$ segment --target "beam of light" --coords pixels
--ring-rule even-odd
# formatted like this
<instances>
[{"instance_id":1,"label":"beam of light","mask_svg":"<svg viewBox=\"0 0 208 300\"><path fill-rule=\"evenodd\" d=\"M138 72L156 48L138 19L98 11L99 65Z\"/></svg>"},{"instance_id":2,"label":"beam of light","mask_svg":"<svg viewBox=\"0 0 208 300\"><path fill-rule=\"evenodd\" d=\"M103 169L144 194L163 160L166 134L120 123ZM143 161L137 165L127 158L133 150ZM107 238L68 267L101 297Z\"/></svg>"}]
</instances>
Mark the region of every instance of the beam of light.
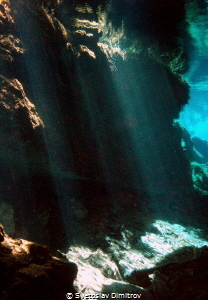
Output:
<instances>
[{"instance_id":1,"label":"beam of light","mask_svg":"<svg viewBox=\"0 0 208 300\"><path fill-rule=\"evenodd\" d=\"M112 73L112 78L107 79L113 81L115 97L107 95L107 104L112 105L111 101L120 115L120 123L119 125L115 110L111 122L115 124L115 129L121 128L111 135L121 144L122 153L127 166L131 184L136 188L140 188L139 181L141 177L145 184L146 189L153 199L162 194L170 195L172 190L177 189L172 184L168 177L180 175L180 165L172 161L172 171L178 174L169 174L171 169L171 162L168 168L163 157L163 153L168 153L169 150L174 151L171 147L173 145L161 145L161 141L158 141L158 132L163 132L164 126L168 126L163 120L163 113L169 115L170 108L167 103L169 101L173 103L175 101L166 73L160 70L162 73L160 76L162 84L158 82L167 92L170 96L170 100L162 101L164 93L154 87L155 93L161 93L161 103L156 105L156 111L154 112L155 107L151 108L147 106L152 102L147 98L153 97L153 93L147 91L152 89L152 82L140 82L141 77L146 75L144 70L137 69L131 62L123 63L125 56L125 51L123 52L120 47L121 39L125 40L125 36L123 26L116 31L112 28L112 24L107 21L107 14L100 12L98 18L98 22L87 22L85 19L81 20L77 18L75 23L79 30L96 29L103 33L97 44L105 54L109 61L113 55L118 54L123 59L121 64L119 60L114 59L114 68L116 72ZM92 134L95 136L104 176L110 181L114 178L119 176L109 162L109 157L114 161L116 159L113 152L108 148L108 155L102 138L107 129L100 126L97 115L100 114L99 107L93 88L83 76L83 72L80 66L77 66L77 72L85 110L88 116ZM178 179L178 186L180 184Z\"/></svg>"},{"instance_id":2,"label":"beam of light","mask_svg":"<svg viewBox=\"0 0 208 300\"><path fill-rule=\"evenodd\" d=\"M170 194L172 187L167 175L170 170L166 170L164 160L162 155L162 151L168 151L170 146L168 145L162 145L160 140L158 140L158 133L164 132L163 115L160 119L160 114L168 114L168 107L164 101L157 105L151 108L148 97L153 97L153 93L147 91L155 87L155 83L147 82L140 82L140 78L146 75L144 70L138 69L130 62L127 64L117 65L118 71L113 73L113 79L118 97L117 105L120 109L122 115L124 128L127 128L123 132L123 138L128 140L125 151L126 159L131 162L132 176L132 181L141 171L147 192L151 194L152 196L164 194ZM169 92L169 84L165 72L161 80L171 96L171 89ZM161 94L161 98L165 96L163 92ZM157 110L160 105L159 111ZM173 163L175 167L175 162Z\"/></svg>"},{"instance_id":3,"label":"beam of light","mask_svg":"<svg viewBox=\"0 0 208 300\"><path fill-rule=\"evenodd\" d=\"M79 87L81 91L82 95L82 106L83 110L87 117L90 125L90 131L92 135L95 140L96 146L98 153L101 171L103 178L99 178L98 180L102 180L105 182L112 182L114 178L118 177L114 170L111 166L114 158L111 149L106 149L106 145L104 145L103 139L106 129L100 122L100 116L101 112L99 106L97 102L97 98L94 90L94 86L89 84L89 82L85 79L84 74L82 67L78 62L76 65L76 72L78 76L79 80Z\"/></svg>"},{"instance_id":4,"label":"beam of light","mask_svg":"<svg viewBox=\"0 0 208 300\"><path fill-rule=\"evenodd\" d=\"M100 114L99 106L96 102L96 95L94 89L94 87L90 85L88 81L85 77L86 74L82 68L83 65L76 59L76 73L78 80L78 85L81 92L82 98L82 102L80 104L82 111L87 119L90 129L89 131L95 140L96 146L101 163L102 173L103 173L104 181L110 181L111 176L110 167L107 161L105 147L102 140L102 137L104 133L102 130L102 126L100 126L99 121L98 115ZM80 14L81 18L75 18L71 17L71 30L75 33L85 37L92 38L94 34L93 32L99 32L100 25L100 21L91 20L85 19L85 14L93 14L93 9L87 4L81 6L78 5L74 6L74 10ZM95 53L85 45L80 45L74 50L79 58L84 52L88 55L93 59L97 59ZM63 15L59 15L64 24L67 21Z\"/></svg>"},{"instance_id":5,"label":"beam of light","mask_svg":"<svg viewBox=\"0 0 208 300\"><path fill-rule=\"evenodd\" d=\"M42 134L45 144L45 148L48 154L49 166L51 174L48 175L52 177L60 207L60 212L62 216L62 220L65 226L66 232L69 241L71 239L72 233L70 228L72 228L72 211L66 209L66 204L70 197L74 197L74 192L70 191L70 188L66 189L63 187L63 183L61 179L63 176L70 179L76 178L71 170L73 169L73 160L68 145L66 145L65 130L62 120L62 113L59 104L59 98L56 81L57 80L56 75L48 62L50 59L50 52L49 55L41 40L41 31L30 21L31 31L33 34L33 39L40 42L33 45L25 56L24 65L27 74L26 77L32 92L32 99L37 109L40 114L45 126L42 130ZM18 20L19 35L22 41L27 40L28 36L24 34L24 22L22 23Z\"/></svg>"}]
</instances>

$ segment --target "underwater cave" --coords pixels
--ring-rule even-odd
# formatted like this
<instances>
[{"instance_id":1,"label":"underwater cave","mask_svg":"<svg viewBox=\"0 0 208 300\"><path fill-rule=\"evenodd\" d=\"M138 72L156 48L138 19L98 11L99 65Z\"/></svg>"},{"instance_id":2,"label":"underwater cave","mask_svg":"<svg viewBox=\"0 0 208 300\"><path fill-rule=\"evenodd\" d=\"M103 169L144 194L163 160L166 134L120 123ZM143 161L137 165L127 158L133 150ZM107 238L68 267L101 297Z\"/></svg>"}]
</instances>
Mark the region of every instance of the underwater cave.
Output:
<instances>
[{"instance_id":1,"label":"underwater cave","mask_svg":"<svg viewBox=\"0 0 208 300\"><path fill-rule=\"evenodd\" d=\"M208 31L208 0L202 0L85 0L0 0L0 142L0 300L99 299L185 300L189 299L206 300L208 292L208 83L207 63Z\"/></svg>"}]
</instances>

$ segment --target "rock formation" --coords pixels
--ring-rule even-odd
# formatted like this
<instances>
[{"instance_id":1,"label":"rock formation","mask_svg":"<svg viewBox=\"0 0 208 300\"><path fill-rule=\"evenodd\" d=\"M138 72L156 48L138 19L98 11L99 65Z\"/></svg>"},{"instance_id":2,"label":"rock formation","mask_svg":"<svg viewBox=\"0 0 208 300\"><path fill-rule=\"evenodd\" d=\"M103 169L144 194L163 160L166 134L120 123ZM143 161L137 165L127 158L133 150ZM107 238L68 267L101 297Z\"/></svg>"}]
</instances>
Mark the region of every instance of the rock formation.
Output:
<instances>
[{"instance_id":1,"label":"rock formation","mask_svg":"<svg viewBox=\"0 0 208 300\"><path fill-rule=\"evenodd\" d=\"M67 292L75 293L75 289L72 285L77 273L77 268L74 263L70 263L63 259L52 256L47 248L36 243L27 241L22 239L12 239L5 233L2 225L0 223L0 298L6 300L23 300L28 298L33 299L47 300L48 299L66 299Z\"/></svg>"}]
</instances>

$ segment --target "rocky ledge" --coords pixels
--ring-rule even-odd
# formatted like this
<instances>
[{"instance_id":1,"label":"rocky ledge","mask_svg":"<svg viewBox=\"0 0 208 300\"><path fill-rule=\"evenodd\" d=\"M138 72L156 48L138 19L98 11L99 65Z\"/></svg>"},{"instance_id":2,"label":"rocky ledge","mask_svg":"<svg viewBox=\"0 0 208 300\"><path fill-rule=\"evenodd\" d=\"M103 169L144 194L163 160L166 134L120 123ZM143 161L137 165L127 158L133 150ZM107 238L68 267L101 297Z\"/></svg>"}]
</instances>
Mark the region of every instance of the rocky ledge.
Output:
<instances>
[{"instance_id":1,"label":"rocky ledge","mask_svg":"<svg viewBox=\"0 0 208 300\"><path fill-rule=\"evenodd\" d=\"M76 265L62 258L61 259L53 256L46 247L36 243L21 239L12 239L6 234L2 225L0 225L0 300L22 300L29 299L33 300L37 299L42 300L51 300L66 299L66 293L71 292L75 293L75 290L73 286L73 282L76 277L77 271Z\"/></svg>"}]
</instances>

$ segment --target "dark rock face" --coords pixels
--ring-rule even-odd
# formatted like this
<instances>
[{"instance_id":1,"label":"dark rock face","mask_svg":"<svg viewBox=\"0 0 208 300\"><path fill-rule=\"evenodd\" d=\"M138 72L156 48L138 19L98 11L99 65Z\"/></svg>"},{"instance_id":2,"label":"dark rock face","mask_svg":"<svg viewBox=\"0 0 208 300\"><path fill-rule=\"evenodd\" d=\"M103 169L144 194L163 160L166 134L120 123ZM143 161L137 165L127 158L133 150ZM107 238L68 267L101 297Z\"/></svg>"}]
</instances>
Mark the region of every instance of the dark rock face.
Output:
<instances>
[{"instance_id":1,"label":"dark rock face","mask_svg":"<svg viewBox=\"0 0 208 300\"><path fill-rule=\"evenodd\" d=\"M74 263L70 263L65 260L56 258L52 256L47 248L35 243L20 239L15 240L11 238L5 233L2 225L0 225L0 271L0 299L17 300L23 300L28 298L33 299L66 299L66 293L70 292L75 294L75 290L73 286L73 282L77 273L77 268Z\"/></svg>"},{"instance_id":2,"label":"dark rock face","mask_svg":"<svg viewBox=\"0 0 208 300\"><path fill-rule=\"evenodd\" d=\"M195 299L206 299L207 292L207 280L208 276L207 272L208 256L207 247L204 247L201 251L200 257L180 264L170 264L160 268L156 271L155 278L153 282L153 291L154 296L153 299L176 299L183 300L187 299L191 297Z\"/></svg>"}]
</instances>

